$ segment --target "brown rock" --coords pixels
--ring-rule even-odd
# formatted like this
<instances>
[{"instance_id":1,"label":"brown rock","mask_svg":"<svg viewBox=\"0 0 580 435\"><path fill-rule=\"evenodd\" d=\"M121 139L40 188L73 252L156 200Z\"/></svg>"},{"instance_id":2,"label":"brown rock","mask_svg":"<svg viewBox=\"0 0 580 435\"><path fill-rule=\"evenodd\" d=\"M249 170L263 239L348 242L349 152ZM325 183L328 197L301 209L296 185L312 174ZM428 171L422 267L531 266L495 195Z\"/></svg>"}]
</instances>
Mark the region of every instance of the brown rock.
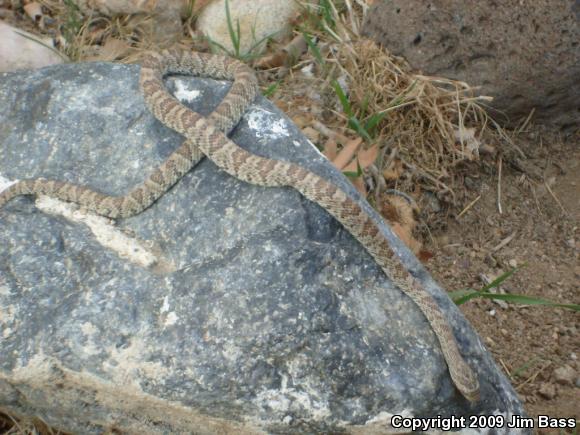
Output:
<instances>
[{"instance_id":1,"label":"brown rock","mask_svg":"<svg viewBox=\"0 0 580 435\"><path fill-rule=\"evenodd\" d=\"M392 0L377 2L369 12L364 32L382 44L394 54L404 56L413 67L427 74L444 76L465 81L473 86L481 86L480 94L495 97L491 105L496 111L496 119L515 123L527 117L533 107L536 111L533 119L565 129L580 126L580 0L536 0L529 2L514 0Z\"/></svg>"},{"instance_id":2,"label":"brown rock","mask_svg":"<svg viewBox=\"0 0 580 435\"><path fill-rule=\"evenodd\" d=\"M553 375L554 375L554 379L557 383L565 385L574 385L577 375L576 371L572 367L568 365L563 366L558 368L554 370Z\"/></svg>"},{"instance_id":3,"label":"brown rock","mask_svg":"<svg viewBox=\"0 0 580 435\"><path fill-rule=\"evenodd\" d=\"M550 383L542 383L540 387L539 392L538 390L539 395L546 399L550 400L554 398L556 395L556 389L554 385Z\"/></svg>"}]
</instances>

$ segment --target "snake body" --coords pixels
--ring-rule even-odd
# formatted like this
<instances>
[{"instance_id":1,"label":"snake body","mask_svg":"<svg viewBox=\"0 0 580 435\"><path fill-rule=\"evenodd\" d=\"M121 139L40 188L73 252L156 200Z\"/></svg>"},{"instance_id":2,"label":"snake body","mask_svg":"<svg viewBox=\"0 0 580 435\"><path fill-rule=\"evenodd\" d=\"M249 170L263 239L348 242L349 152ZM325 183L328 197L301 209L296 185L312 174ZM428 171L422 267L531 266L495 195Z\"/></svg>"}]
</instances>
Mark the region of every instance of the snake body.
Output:
<instances>
[{"instance_id":1,"label":"snake body","mask_svg":"<svg viewBox=\"0 0 580 435\"><path fill-rule=\"evenodd\" d=\"M364 247L394 284L415 302L424 314L437 337L454 385L471 402L479 399L479 384L476 375L460 354L450 325L433 298L405 268L374 221L360 206L338 187L321 177L293 163L265 158L248 152L229 140L227 135L239 121L250 103L254 100L259 91L257 79L252 69L240 62L226 57L173 49L149 54L142 63L140 83L146 104L156 118L185 137L185 142L141 184L124 196L109 196L82 186L60 181L43 179L21 180L0 193L0 207L17 195L42 194L76 203L98 214L114 218L123 218L137 214L151 205L197 163L205 155L224 171L242 181L261 186L291 186L308 199L320 205L339 221ZM182 73L234 81L225 98L214 111L206 118L183 105L168 92L163 82L164 76L171 73Z\"/></svg>"}]
</instances>

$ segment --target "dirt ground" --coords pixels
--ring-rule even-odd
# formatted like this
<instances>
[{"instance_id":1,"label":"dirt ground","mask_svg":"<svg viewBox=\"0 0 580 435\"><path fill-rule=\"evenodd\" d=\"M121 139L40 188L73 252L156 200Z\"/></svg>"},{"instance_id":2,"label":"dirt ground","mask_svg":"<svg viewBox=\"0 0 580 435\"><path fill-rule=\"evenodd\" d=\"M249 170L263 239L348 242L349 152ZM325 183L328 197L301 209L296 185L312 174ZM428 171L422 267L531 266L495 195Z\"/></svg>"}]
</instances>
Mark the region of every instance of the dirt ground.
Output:
<instances>
[{"instance_id":1,"label":"dirt ground","mask_svg":"<svg viewBox=\"0 0 580 435\"><path fill-rule=\"evenodd\" d=\"M536 129L520 136L517 145L530 157L529 161L542 171L549 186L539 184L532 188L519 171L503 166L501 185L501 214L497 207L498 174L467 174L463 183L471 189L473 198L482 197L460 217L449 215L439 230L431 233L431 242L426 246L435 256L425 264L444 289L455 290L469 287L478 289L486 284L485 279L494 278L516 266L526 265L500 286L505 292L537 296L561 303L580 303L580 134L566 138ZM498 364L511 381L531 416L544 415L580 419L580 314L567 309L499 304L495 301L478 299L462 304L462 310L480 335ZM565 365L571 367L568 378L559 375Z\"/></svg>"}]
</instances>

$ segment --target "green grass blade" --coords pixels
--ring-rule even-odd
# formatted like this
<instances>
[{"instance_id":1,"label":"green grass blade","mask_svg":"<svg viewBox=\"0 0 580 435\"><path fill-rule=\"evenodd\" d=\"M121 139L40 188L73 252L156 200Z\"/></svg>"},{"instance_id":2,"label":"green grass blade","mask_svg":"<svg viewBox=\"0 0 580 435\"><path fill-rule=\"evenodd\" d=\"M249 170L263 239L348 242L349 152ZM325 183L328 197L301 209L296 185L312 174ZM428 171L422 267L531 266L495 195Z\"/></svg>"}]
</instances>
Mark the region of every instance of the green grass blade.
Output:
<instances>
[{"instance_id":1,"label":"green grass blade","mask_svg":"<svg viewBox=\"0 0 580 435\"><path fill-rule=\"evenodd\" d=\"M580 304L565 304L557 303L541 298L523 295L515 294L497 294L485 292L484 293L478 292L480 297L488 299L504 300L505 301L525 305L540 305L552 307L563 308L569 309L575 311L580 311Z\"/></svg>"},{"instance_id":2,"label":"green grass blade","mask_svg":"<svg viewBox=\"0 0 580 435\"><path fill-rule=\"evenodd\" d=\"M536 364L541 359L537 357L534 357L522 365L515 369L512 373L512 377L518 377L524 373L529 368Z\"/></svg>"},{"instance_id":3,"label":"green grass blade","mask_svg":"<svg viewBox=\"0 0 580 435\"><path fill-rule=\"evenodd\" d=\"M350 102L346 96L341 86L336 79L332 83L332 85L346 115L350 117L354 117L353 116L352 110Z\"/></svg>"},{"instance_id":4,"label":"green grass blade","mask_svg":"<svg viewBox=\"0 0 580 435\"><path fill-rule=\"evenodd\" d=\"M190 19L193 15L193 11L195 7L196 0L189 0L187 3L185 15L187 19Z\"/></svg>"},{"instance_id":5,"label":"green grass blade","mask_svg":"<svg viewBox=\"0 0 580 435\"><path fill-rule=\"evenodd\" d=\"M264 92L263 90L263 95L267 98L274 94L278 88L281 82L280 80L279 80L274 83L272 83Z\"/></svg>"},{"instance_id":6,"label":"green grass blade","mask_svg":"<svg viewBox=\"0 0 580 435\"><path fill-rule=\"evenodd\" d=\"M322 56L318 47L311 36L305 31L303 29L302 34L307 44L313 55L317 61L320 65L325 65L325 61Z\"/></svg>"},{"instance_id":7,"label":"green grass blade","mask_svg":"<svg viewBox=\"0 0 580 435\"><path fill-rule=\"evenodd\" d=\"M552 307L569 309L575 311L580 311L580 304L563 304L532 296L516 294L502 294L492 293L485 291L478 291L471 289L464 289L447 293L458 306L474 298L480 297L486 299L502 300L516 304L527 305L539 305Z\"/></svg>"},{"instance_id":8,"label":"green grass blade","mask_svg":"<svg viewBox=\"0 0 580 435\"><path fill-rule=\"evenodd\" d=\"M336 27L336 23L333 17L332 11L332 7L330 4L330 0L321 0L320 2L321 14L322 17L330 29L334 30Z\"/></svg>"},{"instance_id":9,"label":"green grass blade","mask_svg":"<svg viewBox=\"0 0 580 435\"><path fill-rule=\"evenodd\" d=\"M66 8L67 12L66 20L63 26L63 36L67 42L72 43L75 37L79 32L82 26L81 19L79 18L80 12L80 8L75 4L73 0L64 0L64 4Z\"/></svg>"},{"instance_id":10,"label":"green grass blade","mask_svg":"<svg viewBox=\"0 0 580 435\"><path fill-rule=\"evenodd\" d=\"M236 22L236 43L235 50L238 57L240 56L241 52L240 53L241 41L241 33L239 19L237 19Z\"/></svg>"},{"instance_id":11,"label":"green grass blade","mask_svg":"<svg viewBox=\"0 0 580 435\"><path fill-rule=\"evenodd\" d=\"M490 289L499 287L500 284L512 275L518 270L522 267L525 267L525 264L519 267L517 267L504 273L498 277L490 283L483 287L479 290L469 289L464 289L449 293L453 301L458 305L460 305L472 299L480 296L485 293ZM494 292L489 294L495 294Z\"/></svg>"},{"instance_id":12,"label":"green grass blade","mask_svg":"<svg viewBox=\"0 0 580 435\"><path fill-rule=\"evenodd\" d=\"M356 117L352 116L351 115L348 122L348 126L358 134L365 140L367 141L371 141L372 139L367 130L362 126L360 122Z\"/></svg>"},{"instance_id":13,"label":"green grass blade","mask_svg":"<svg viewBox=\"0 0 580 435\"><path fill-rule=\"evenodd\" d=\"M358 158L357 160L357 170L356 172L348 171L343 171L343 174L348 177L355 178L356 178L360 177L363 173L362 169L359 163Z\"/></svg>"},{"instance_id":14,"label":"green grass blade","mask_svg":"<svg viewBox=\"0 0 580 435\"><path fill-rule=\"evenodd\" d=\"M229 0L225 0L226 17L228 30L234 51L235 57L239 57L240 51L240 31L239 20L237 20L237 35L234 29L229 6Z\"/></svg>"},{"instance_id":15,"label":"green grass blade","mask_svg":"<svg viewBox=\"0 0 580 435\"><path fill-rule=\"evenodd\" d=\"M449 294L451 298L456 305L461 305L474 298L479 296L479 292L475 290L471 289L465 289L454 292L450 292Z\"/></svg>"},{"instance_id":16,"label":"green grass blade","mask_svg":"<svg viewBox=\"0 0 580 435\"><path fill-rule=\"evenodd\" d=\"M485 292L493 288L497 288L504 281L512 275L518 270L526 265L522 265L522 266L511 269L511 270L504 273L488 284L479 290L479 292Z\"/></svg>"},{"instance_id":17,"label":"green grass blade","mask_svg":"<svg viewBox=\"0 0 580 435\"><path fill-rule=\"evenodd\" d=\"M263 42L268 40L274 37L279 32L277 31L278 32L273 32L265 36L259 40L253 43L248 50L248 55L245 55L244 58L250 58L259 56L259 54L253 55L251 55L252 51L256 50ZM255 32L253 32L253 38L254 42L256 40L255 36Z\"/></svg>"},{"instance_id":18,"label":"green grass blade","mask_svg":"<svg viewBox=\"0 0 580 435\"><path fill-rule=\"evenodd\" d=\"M373 114L365 123L365 129L369 134L374 135L373 133L375 132L377 126L384 118L387 114L387 112L380 112Z\"/></svg>"}]
</instances>

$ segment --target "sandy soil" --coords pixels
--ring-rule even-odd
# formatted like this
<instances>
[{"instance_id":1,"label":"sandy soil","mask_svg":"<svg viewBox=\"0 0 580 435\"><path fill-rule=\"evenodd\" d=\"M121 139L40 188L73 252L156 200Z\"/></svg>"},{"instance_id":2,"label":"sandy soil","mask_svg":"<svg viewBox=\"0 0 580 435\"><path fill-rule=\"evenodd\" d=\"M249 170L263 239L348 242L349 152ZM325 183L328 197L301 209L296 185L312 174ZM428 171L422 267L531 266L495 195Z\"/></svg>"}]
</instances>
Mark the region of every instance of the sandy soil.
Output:
<instances>
[{"instance_id":1,"label":"sandy soil","mask_svg":"<svg viewBox=\"0 0 580 435\"><path fill-rule=\"evenodd\" d=\"M462 217L448 216L442 229L432 234L432 242L426 246L435 255L426 265L435 277L448 291L470 287L478 289L485 285L485 279L494 278L516 266L526 265L500 286L505 292L537 296L561 303L580 303L580 138L578 134L564 139L550 133L536 131L522 136L517 143L530 158L529 162L541 170L547 181L549 188L541 184L532 189L522 178L522 173L505 166L502 171L501 196L502 213L498 213L497 200L498 174L467 173L465 185L471 187L473 199L481 194L481 198ZM462 310L479 333L498 364L510 379L531 416L544 415L580 419L580 314L567 309L499 304L489 300L477 299L462 305Z\"/></svg>"}]
</instances>

